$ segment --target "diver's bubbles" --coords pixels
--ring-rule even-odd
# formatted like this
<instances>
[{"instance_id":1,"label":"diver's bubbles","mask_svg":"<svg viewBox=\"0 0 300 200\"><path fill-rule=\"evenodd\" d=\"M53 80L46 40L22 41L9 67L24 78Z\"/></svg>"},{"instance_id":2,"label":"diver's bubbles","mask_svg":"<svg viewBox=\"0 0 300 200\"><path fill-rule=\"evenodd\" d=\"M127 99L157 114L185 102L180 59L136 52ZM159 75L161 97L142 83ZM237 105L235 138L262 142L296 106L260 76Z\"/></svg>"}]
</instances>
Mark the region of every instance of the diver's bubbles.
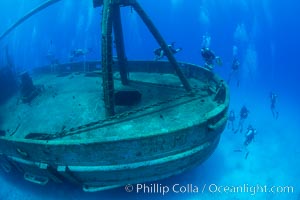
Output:
<instances>
[{"instance_id":1,"label":"diver's bubbles","mask_svg":"<svg viewBox=\"0 0 300 200\"><path fill-rule=\"evenodd\" d=\"M232 50L233 54L233 57L236 57L238 53L238 47L234 45Z\"/></svg>"},{"instance_id":2,"label":"diver's bubbles","mask_svg":"<svg viewBox=\"0 0 300 200\"><path fill-rule=\"evenodd\" d=\"M31 38L31 40L34 40L37 36L37 27L35 24L32 29Z\"/></svg>"},{"instance_id":3,"label":"diver's bubbles","mask_svg":"<svg viewBox=\"0 0 300 200\"><path fill-rule=\"evenodd\" d=\"M272 81L275 81L275 68L276 64L275 61L276 51L276 47L273 41L270 43L271 59L271 75Z\"/></svg>"},{"instance_id":4,"label":"diver's bubbles","mask_svg":"<svg viewBox=\"0 0 300 200\"><path fill-rule=\"evenodd\" d=\"M76 25L76 33L80 32L78 33L80 33L83 28L83 27L85 23L85 17L82 13L81 15L80 13L78 21Z\"/></svg>"},{"instance_id":5,"label":"diver's bubbles","mask_svg":"<svg viewBox=\"0 0 300 200\"><path fill-rule=\"evenodd\" d=\"M209 48L210 46L211 41L211 37L207 32L206 34L202 36L202 47L205 48Z\"/></svg>"},{"instance_id":6,"label":"diver's bubbles","mask_svg":"<svg viewBox=\"0 0 300 200\"><path fill-rule=\"evenodd\" d=\"M242 67L243 74L242 72L243 78L248 78L253 79L255 75L257 68L258 64L257 63L257 52L254 45L252 44L250 44L247 49L245 55Z\"/></svg>"},{"instance_id":7,"label":"diver's bubbles","mask_svg":"<svg viewBox=\"0 0 300 200\"><path fill-rule=\"evenodd\" d=\"M242 11L243 9L243 12L248 12L249 10L249 5L247 1L248 0L242 0L238 1L235 1L235 4L236 2Z\"/></svg>"},{"instance_id":8,"label":"diver's bubbles","mask_svg":"<svg viewBox=\"0 0 300 200\"><path fill-rule=\"evenodd\" d=\"M180 8L181 4L185 1L183 0L171 0L172 8L176 10L176 9Z\"/></svg>"},{"instance_id":9,"label":"diver's bubbles","mask_svg":"<svg viewBox=\"0 0 300 200\"><path fill-rule=\"evenodd\" d=\"M87 20L86 27L85 31L87 32L90 28L92 24L93 19L95 10L92 5L87 5L87 11L88 9L87 14ZM90 2L92 1L87 1Z\"/></svg>"},{"instance_id":10,"label":"diver's bubbles","mask_svg":"<svg viewBox=\"0 0 300 200\"><path fill-rule=\"evenodd\" d=\"M244 43L248 42L249 38L248 33L247 33L245 25L242 23L243 24L238 24L235 30L234 34L234 38L235 42L240 43Z\"/></svg>"},{"instance_id":11,"label":"diver's bubbles","mask_svg":"<svg viewBox=\"0 0 300 200\"><path fill-rule=\"evenodd\" d=\"M206 7L202 6L201 6L199 10L199 21L202 27L207 30L209 26L210 22L209 12L208 11Z\"/></svg>"},{"instance_id":12,"label":"diver's bubbles","mask_svg":"<svg viewBox=\"0 0 300 200\"><path fill-rule=\"evenodd\" d=\"M62 7L63 11L59 12L59 16L61 24L63 24L67 23L68 20L71 13L72 7L72 5L73 1L71 0L65 0L64 2L63 0L63 5Z\"/></svg>"},{"instance_id":13,"label":"diver's bubbles","mask_svg":"<svg viewBox=\"0 0 300 200\"><path fill-rule=\"evenodd\" d=\"M273 22L273 18L271 9L271 5L270 5L272 1L266 0L262 0L261 5L262 3L263 14L266 20L267 24L267 25L272 26Z\"/></svg>"}]
</instances>

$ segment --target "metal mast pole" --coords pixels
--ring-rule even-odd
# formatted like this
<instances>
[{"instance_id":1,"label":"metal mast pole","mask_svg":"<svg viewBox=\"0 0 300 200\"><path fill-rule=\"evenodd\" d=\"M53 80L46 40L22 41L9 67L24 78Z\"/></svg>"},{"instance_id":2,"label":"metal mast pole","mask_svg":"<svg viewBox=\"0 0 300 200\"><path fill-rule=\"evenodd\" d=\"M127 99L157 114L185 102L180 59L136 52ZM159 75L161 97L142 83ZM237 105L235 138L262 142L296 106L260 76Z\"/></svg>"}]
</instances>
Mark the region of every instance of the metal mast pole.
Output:
<instances>
[{"instance_id":1,"label":"metal mast pole","mask_svg":"<svg viewBox=\"0 0 300 200\"><path fill-rule=\"evenodd\" d=\"M113 54L112 47L112 13L113 7L111 1L112 0L104 0L103 3L102 25L102 62L103 90L104 100L105 106L106 116L112 116L115 114L114 105L114 91L113 72L112 67L113 63L112 54Z\"/></svg>"}]
</instances>

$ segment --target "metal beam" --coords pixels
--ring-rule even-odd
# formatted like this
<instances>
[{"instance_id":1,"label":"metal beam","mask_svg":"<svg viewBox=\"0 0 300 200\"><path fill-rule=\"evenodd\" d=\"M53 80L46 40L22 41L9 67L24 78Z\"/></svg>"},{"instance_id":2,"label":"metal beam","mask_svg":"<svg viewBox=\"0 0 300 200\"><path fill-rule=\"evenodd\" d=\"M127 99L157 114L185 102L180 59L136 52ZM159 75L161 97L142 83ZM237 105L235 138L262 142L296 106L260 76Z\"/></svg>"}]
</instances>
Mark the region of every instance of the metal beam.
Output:
<instances>
[{"instance_id":1,"label":"metal beam","mask_svg":"<svg viewBox=\"0 0 300 200\"><path fill-rule=\"evenodd\" d=\"M112 54L113 54L112 47L112 12L113 8L110 0L104 0L103 4L102 25L102 62L103 90L104 100L105 106L106 116L112 116L115 114L114 107L114 91L113 72L112 67L113 63Z\"/></svg>"},{"instance_id":2,"label":"metal beam","mask_svg":"<svg viewBox=\"0 0 300 200\"><path fill-rule=\"evenodd\" d=\"M135 10L139 15L154 37L165 53L169 61L174 68L177 74L183 85L187 91L191 91L192 90L190 85L187 80L184 76L180 69L178 64L175 58L171 52L167 44L164 40L163 38L156 27L155 27L153 23L142 8L138 2L136 2L132 4L132 5Z\"/></svg>"},{"instance_id":3,"label":"metal beam","mask_svg":"<svg viewBox=\"0 0 300 200\"><path fill-rule=\"evenodd\" d=\"M127 59L125 53L122 25L120 13L120 9L119 5L113 5L113 22L114 36L117 54L120 71L121 80L123 85L128 85L128 78L127 65L128 67Z\"/></svg>"},{"instance_id":4,"label":"metal beam","mask_svg":"<svg viewBox=\"0 0 300 200\"><path fill-rule=\"evenodd\" d=\"M60 1L61 0L49 0L44 3L43 3L29 12L24 16L17 21L8 28L0 37L0 41L13 30L29 18L35 14L56 3Z\"/></svg>"}]
</instances>

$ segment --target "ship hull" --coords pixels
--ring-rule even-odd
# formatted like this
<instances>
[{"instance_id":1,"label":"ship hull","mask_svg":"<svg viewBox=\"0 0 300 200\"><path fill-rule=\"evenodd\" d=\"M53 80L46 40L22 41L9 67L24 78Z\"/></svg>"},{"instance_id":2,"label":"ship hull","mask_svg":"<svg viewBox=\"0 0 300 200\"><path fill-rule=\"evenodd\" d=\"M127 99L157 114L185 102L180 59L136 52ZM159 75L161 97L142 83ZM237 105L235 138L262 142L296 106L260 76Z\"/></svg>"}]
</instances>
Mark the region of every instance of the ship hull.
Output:
<instances>
[{"instance_id":1,"label":"ship hull","mask_svg":"<svg viewBox=\"0 0 300 200\"><path fill-rule=\"evenodd\" d=\"M210 156L216 148L219 142L221 134L226 125L227 119L227 111L229 103L229 93L228 89L221 104L205 113L198 113L203 115L197 120L190 123L188 122L181 128L173 130L166 130L162 129L152 134L146 135L141 134L135 137L87 138L83 140L73 139L55 140L44 140L4 137L0 137L0 150L1 166L6 172L10 172L14 168L22 172L26 180L42 185L46 185L49 180L60 182L68 181L82 186L84 191L91 192L109 189L126 185L158 180L172 176L180 173L198 165ZM193 76L197 77L209 75L212 80L217 78L210 73L193 65L185 64L184 67L186 76ZM161 65L159 68L151 67L154 62L149 62L147 69L156 70L164 69ZM120 122L120 127L124 127L133 122L129 120ZM135 69L133 62L131 71ZM196 111L190 115L198 115ZM147 124L147 119L142 122ZM126 135L126 132L120 133ZM151 132L152 130L145 130Z\"/></svg>"}]
</instances>

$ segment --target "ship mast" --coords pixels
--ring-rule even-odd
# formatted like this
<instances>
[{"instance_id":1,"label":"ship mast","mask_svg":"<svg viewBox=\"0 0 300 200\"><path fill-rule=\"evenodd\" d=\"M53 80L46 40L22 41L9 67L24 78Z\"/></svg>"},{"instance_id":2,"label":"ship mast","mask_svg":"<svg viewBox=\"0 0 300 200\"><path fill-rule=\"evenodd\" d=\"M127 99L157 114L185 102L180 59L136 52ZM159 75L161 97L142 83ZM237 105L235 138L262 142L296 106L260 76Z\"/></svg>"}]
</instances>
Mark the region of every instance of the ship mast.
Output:
<instances>
[{"instance_id":1,"label":"ship mast","mask_svg":"<svg viewBox=\"0 0 300 200\"><path fill-rule=\"evenodd\" d=\"M121 19L120 14L120 6L132 6L137 13L141 18L160 46L165 53L168 59L171 64L184 87L188 92L191 91L191 87L187 80L180 69L178 64L176 60L170 50L167 44L159 32L138 2L135 0L94 0L94 7L103 5L102 26L102 64L103 88L105 108L106 112L106 116L112 116L115 114L114 107L114 92L113 71L112 67L113 63L112 54L112 28L114 28L114 34L116 42L117 53L120 70L121 79L123 84L128 84L127 67L127 60L125 55L124 46L122 27Z\"/></svg>"},{"instance_id":2,"label":"ship mast","mask_svg":"<svg viewBox=\"0 0 300 200\"><path fill-rule=\"evenodd\" d=\"M102 54L103 88L106 116L112 116L115 114L114 93L113 68L112 69L113 62L112 31L114 31L114 37L116 44L116 48L121 79L123 85L127 85L128 83L127 58L126 57L124 45L122 25L120 13L120 6L132 6L137 13L141 18L160 46L171 64L184 87L188 92L192 90L190 85L180 69L178 64L167 44L159 32L138 2L135 0L93 0L94 4L94 7L103 6L102 25ZM14 29L35 14L52 5L62 0L47 0L47 1L34 9L21 18L5 31L0 37L0 41Z\"/></svg>"}]
</instances>

